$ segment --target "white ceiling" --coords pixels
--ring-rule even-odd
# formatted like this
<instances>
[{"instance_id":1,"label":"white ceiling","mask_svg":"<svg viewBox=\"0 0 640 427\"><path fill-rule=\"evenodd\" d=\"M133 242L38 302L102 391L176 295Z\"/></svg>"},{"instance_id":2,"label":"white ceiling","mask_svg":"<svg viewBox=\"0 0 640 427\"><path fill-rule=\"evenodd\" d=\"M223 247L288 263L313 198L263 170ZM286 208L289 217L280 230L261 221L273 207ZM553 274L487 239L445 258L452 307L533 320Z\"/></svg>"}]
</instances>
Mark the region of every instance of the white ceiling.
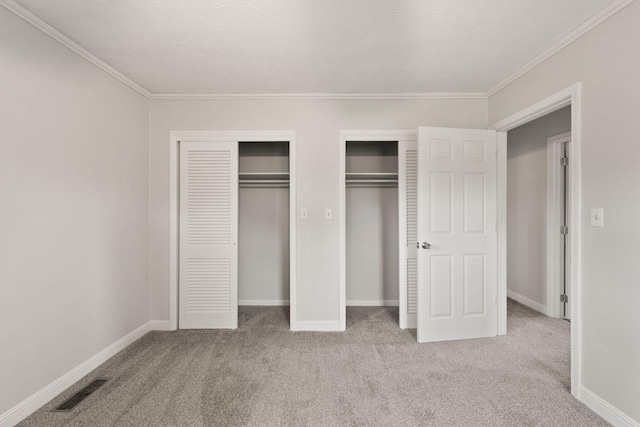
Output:
<instances>
[{"instance_id":1,"label":"white ceiling","mask_svg":"<svg viewBox=\"0 0 640 427\"><path fill-rule=\"evenodd\" d=\"M609 4L614 0L189 0L15 0L19 5L36 15L137 84L155 94L332 93L403 93L486 92Z\"/></svg>"}]
</instances>

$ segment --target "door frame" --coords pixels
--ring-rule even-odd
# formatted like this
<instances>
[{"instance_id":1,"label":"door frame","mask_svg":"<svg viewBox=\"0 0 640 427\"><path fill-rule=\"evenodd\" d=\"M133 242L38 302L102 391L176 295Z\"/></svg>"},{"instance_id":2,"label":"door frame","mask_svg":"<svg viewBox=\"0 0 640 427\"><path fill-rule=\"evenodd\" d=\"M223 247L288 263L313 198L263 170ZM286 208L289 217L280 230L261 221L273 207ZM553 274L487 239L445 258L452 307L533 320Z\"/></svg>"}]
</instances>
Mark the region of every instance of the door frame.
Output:
<instances>
[{"instance_id":1,"label":"door frame","mask_svg":"<svg viewBox=\"0 0 640 427\"><path fill-rule=\"evenodd\" d=\"M570 285L572 302L571 339L571 394L580 400L582 353L582 341L581 290L582 286L581 269L582 262L581 243L582 232L581 225L582 205L581 156L582 106L582 84L578 82L504 119L493 124L488 128L498 131L498 177L497 183L498 187L498 335L505 335L507 327L507 303L506 245L507 217L506 203L507 155L507 132L512 129L567 106L571 105L571 126L572 138L569 144L572 166L569 171L570 193L569 205L571 226L569 243L572 256L570 271L571 281Z\"/></svg>"},{"instance_id":2,"label":"door frame","mask_svg":"<svg viewBox=\"0 0 640 427\"><path fill-rule=\"evenodd\" d=\"M346 145L348 141L417 141L417 130L341 130L339 134L339 152L338 209L339 231L339 331L346 331ZM400 268L399 286L401 292L402 286L402 268ZM399 215L399 225L401 228L401 219Z\"/></svg>"},{"instance_id":3,"label":"door frame","mask_svg":"<svg viewBox=\"0 0 640 427\"><path fill-rule=\"evenodd\" d=\"M547 256L546 263L547 267L546 302L546 315L557 318L563 318L563 307L558 296L563 293L562 284L563 279L567 279L567 284L570 291L570 275L565 275L565 269L570 265L567 259L564 266L561 260L565 248L563 236L560 232L560 228L564 223L563 193L559 190L564 184L567 203L570 199L570 181L568 176L565 184L562 178L562 170L561 159L563 155L563 144L571 141L571 131L547 138ZM570 214L569 203L567 204L567 225L572 231ZM569 172L571 167L571 160L569 160Z\"/></svg>"},{"instance_id":4,"label":"door frame","mask_svg":"<svg viewBox=\"0 0 640 427\"><path fill-rule=\"evenodd\" d=\"M241 142L264 142L281 141L289 143L289 235L290 269L290 326L292 330L297 323L296 298L297 283L296 266L297 252L296 247L297 235L296 172L296 131L223 131L201 130L170 130L169 135L169 270L169 330L177 330L178 326L179 244L179 147L180 141Z\"/></svg>"}]
</instances>

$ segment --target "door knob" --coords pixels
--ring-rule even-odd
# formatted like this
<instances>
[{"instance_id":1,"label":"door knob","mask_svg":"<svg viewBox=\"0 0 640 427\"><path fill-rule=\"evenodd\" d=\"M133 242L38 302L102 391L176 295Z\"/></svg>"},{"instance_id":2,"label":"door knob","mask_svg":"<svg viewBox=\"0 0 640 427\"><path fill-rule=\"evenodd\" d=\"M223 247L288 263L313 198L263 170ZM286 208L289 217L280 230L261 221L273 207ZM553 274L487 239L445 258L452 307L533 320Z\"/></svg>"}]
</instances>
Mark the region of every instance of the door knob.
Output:
<instances>
[{"instance_id":1,"label":"door knob","mask_svg":"<svg viewBox=\"0 0 640 427\"><path fill-rule=\"evenodd\" d=\"M431 244L427 242L423 242L422 244L422 248L425 249L429 249L431 248Z\"/></svg>"}]
</instances>

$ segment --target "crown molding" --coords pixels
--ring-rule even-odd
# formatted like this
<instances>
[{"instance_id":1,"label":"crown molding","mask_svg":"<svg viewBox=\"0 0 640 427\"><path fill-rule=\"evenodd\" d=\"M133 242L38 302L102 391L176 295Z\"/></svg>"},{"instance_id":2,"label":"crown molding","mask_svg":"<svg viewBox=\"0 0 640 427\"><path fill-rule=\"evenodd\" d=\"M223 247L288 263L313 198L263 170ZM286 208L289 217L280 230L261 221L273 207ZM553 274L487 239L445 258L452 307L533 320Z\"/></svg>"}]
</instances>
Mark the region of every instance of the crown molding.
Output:
<instances>
[{"instance_id":1,"label":"crown molding","mask_svg":"<svg viewBox=\"0 0 640 427\"><path fill-rule=\"evenodd\" d=\"M397 100L416 99L420 100L431 99L487 99L486 94L481 92L472 92L470 93L296 93L234 94L151 94L149 99L156 100Z\"/></svg>"},{"instance_id":2,"label":"crown molding","mask_svg":"<svg viewBox=\"0 0 640 427\"><path fill-rule=\"evenodd\" d=\"M543 62L612 16L633 2L635 0L616 0L595 15L533 59L521 68L516 71L486 92L487 99L492 96Z\"/></svg>"},{"instance_id":3,"label":"crown molding","mask_svg":"<svg viewBox=\"0 0 640 427\"><path fill-rule=\"evenodd\" d=\"M43 32L63 45L118 80L145 97L150 98L151 93L119 72L59 31L12 0L0 0L0 6L2 6L36 28Z\"/></svg>"}]
</instances>

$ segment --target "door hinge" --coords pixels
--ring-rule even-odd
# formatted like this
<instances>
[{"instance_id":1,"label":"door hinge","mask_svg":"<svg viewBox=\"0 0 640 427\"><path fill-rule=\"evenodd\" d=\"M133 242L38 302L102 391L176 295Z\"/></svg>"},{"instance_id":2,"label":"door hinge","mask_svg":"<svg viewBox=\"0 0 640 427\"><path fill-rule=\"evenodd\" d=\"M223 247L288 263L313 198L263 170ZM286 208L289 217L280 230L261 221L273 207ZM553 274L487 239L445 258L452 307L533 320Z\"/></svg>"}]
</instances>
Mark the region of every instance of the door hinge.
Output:
<instances>
[{"instance_id":1,"label":"door hinge","mask_svg":"<svg viewBox=\"0 0 640 427\"><path fill-rule=\"evenodd\" d=\"M568 161L569 161L568 157L562 157L561 160L561 166L565 167L568 166Z\"/></svg>"},{"instance_id":2,"label":"door hinge","mask_svg":"<svg viewBox=\"0 0 640 427\"><path fill-rule=\"evenodd\" d=\"M561 231L560 229L561 234L566 235L570 232L569 231L568 226L561 226Z\"/></svg>"},{"instance_id":3,"label":"door hinge","mask_svg":"<svg viewBox=\"0 0 640 427\"><path fill-rule=\"evenodd\" d=\"M568 297L569 296L565 294L561 294L560 297L561 304L562 303L567 303L569 302Z\"/></svg>"}]
</instances>

